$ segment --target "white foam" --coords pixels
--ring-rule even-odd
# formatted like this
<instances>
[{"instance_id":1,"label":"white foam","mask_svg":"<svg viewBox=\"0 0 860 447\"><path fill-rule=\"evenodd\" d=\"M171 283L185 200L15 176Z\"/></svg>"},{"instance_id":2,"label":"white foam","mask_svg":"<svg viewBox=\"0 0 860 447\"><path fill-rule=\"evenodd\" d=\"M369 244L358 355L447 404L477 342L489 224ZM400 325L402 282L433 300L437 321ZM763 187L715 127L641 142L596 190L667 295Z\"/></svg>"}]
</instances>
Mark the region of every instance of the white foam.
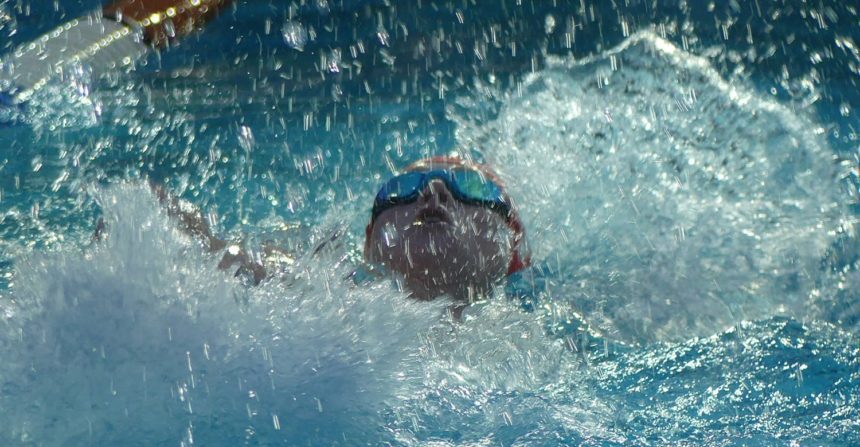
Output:
<instances>
[{"instance_id":1,"label":"white foam","mask_svg":"<svg viewBox=\"0 0 860 447\"><path fill-rule=\"evenodd\" d=\"M76 250L33 255L17 264L16 307L2 323L4 360L0 373L3 385L0 438L16 445L26 439L47 445L129 445L129 441L150 444L207 443L217 440L225 445L248 438L287 439L300 435L312 440L341 439L342 432L372 433L381 428L370 419L384 402L420 379L410 359L423 342L416 335L444 318L440 307L414 303L383 282L361 290L342 278L350 271L321 261L304 260L293 274L290 284L272 283L250 290L215 268L216 259L205 254L199 246L174 229L144 186L122 185L101 193L110 235L104 244L81 253Z\"/></svg>"},{"instance_id":2,"label":"white foam","mask_svg":"<svg viewBox=\"0 0 860 447\"><path fill-rule=\"evenodd\" d=\"M491 444L509 426L512 438L544 440L581 434L624 444L624 429L616 426L616 402L593 393L594 381L612 362L591 366L572 353L565 340L547 336L546 315L526 313L500 297L468 312L464 322L454 325L444 314L444 302L424 303L409 300L384 280L357 288L343 278L351 272L349 243L302 257L282 281L248 289L215 268L217 260L174 229L144 185L124 184L99 193L111 234L102 246L82 251L70 247L17 260L13 302L0 316L0 445L157 445L330 444L392 439L404 445L427 445L450 430L465 442ZM641 34L607 54L584 61L556 60L507 97L491 122L461 120L458 137L465 146L480 147L507 179L523 215L548 289L537 298L554 300L555 307L575 307L615 337L635 340L687 338L748 318L796 309L810 291L821 254L841 216L830 153L811 118L718 77L705 60L684 53L651 35ZM335 209L323 228L360 218ZM311 238L324 241L324 229Z\"/></svg>"},{"instance_id":3,"label":"white foam","mask_svg":"<svg viewBox=\"0 0 860 447\"><path fill-rule=\"evenodd\" d=\"M722 79L705 58L686 53L650 32L635 35L617 48L585 60L551 59L546 69L528 76L519 88L504 96L494 120L474 121L467 112L460 113L458 139L465 147L478 147L502 172L523 213L536 257L554 268L555 298L571 302L609 332L628 340L678 339L715 332L738 321L784 312L804 316L806 298L815 281L821 256L841 225L843 210L837 184L834 158L820 126L809 114L774 101L733 80Z\"/></svg>"},{"instance_id":4,"label":"white foam","mask_svg":"<svg viewBox=\"0 0 860 447\"><path fill-rule=\"evenodd\" d=\"M546 338L541 320L502 300L469 311L463 323L453 324L445 311L445 300L429 303L410 300L384 280L360 287L345 279L351 268L347 244L329 243L324 250L311 250L278 280L250 289L214 267L218 258L206 254L198 244L175 229L144 185L123 184L98 193L110 235L102 244L82 251L74 249L51 253L35 253L17 263L14 303L1 326L4 361L0 368L0 439L5 444L88 445L171 444L184 443L232 445L251 438L268 442L308 440L325 443L341 442L344 438L377 439L401 418L389 422L376 416L382 411L416 412L416 396L452 385L477 393L534 389L556 381L563 372L564 348L561 341ZM329 228L339 220L332 217L322 228Z\"/></svg>"}]
</instances>

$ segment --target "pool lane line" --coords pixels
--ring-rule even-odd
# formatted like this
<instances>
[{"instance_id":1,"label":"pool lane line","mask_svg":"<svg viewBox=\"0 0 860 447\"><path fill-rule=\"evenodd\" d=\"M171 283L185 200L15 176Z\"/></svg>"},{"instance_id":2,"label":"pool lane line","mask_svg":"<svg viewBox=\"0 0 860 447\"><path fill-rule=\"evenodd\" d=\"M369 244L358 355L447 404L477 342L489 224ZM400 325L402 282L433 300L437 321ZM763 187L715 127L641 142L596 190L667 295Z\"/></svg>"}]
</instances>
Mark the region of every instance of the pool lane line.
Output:
<instances>
[{"instance_id":1,"label":"pool lane line","mask_svg":"<svg viewBox=\"0 0 860 447\"><path fill-rule=\"evenodd\" d=\"M113 70L128 67L152 50L165 48L201 28L234 0L118 0L95 12L67 22L31 41L20 45L0 60L0 98L3 104L23 106L33 94L55 78L62 78L67 69L84 65L89 68L94 77Z\"/></svg>"}]
</instances>

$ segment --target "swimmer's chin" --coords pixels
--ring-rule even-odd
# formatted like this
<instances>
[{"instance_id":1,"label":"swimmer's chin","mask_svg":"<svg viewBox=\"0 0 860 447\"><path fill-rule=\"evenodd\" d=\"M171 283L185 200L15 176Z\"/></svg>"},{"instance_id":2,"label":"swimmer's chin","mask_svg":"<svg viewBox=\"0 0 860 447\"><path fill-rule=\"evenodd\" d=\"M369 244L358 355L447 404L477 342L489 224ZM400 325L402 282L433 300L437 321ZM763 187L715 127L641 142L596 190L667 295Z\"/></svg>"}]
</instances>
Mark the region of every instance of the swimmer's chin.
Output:
<instances>
[{"instance_id":1,"label":"swimmer's chin","mask_svg":"<svg viewBox=\"0 0 860 447\"><path fill-rule=\"evenodd\" d=\"M412 238L418 240L425 239L431 239L439 242L448 239L453 239L456 232L456 226L449 221L432 219L426 220L415 219L406 229L407 234ZM442 245L446 245L443 241Z\"/></svg>"},{"instance_id":2,"label":"swimmer's chin","mask_svg":"<svg viewBox=\"0 0 860 447\"><path fill-rule=\"evenodd\" d=\"M467 305L475 301L483 298L489 296L492 286L489 282L481 284L472 282L464 278L457 280L424 277L425 278L414 278L410 281L407 281L403 290L410 298L420 301L432 301L441 299L452 302L459 306Z\"/></svg>"}]
</instances>

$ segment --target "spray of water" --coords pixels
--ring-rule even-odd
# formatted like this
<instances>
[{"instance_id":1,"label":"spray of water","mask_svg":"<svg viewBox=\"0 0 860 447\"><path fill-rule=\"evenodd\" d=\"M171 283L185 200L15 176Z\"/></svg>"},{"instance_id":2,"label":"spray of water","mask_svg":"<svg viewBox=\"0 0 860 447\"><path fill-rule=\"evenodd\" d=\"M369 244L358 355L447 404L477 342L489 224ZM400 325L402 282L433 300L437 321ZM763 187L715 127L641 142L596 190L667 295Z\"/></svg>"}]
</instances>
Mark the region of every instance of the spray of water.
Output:
<instances>
[{"instance_id":1,"label":"spray of water","mask_svg":"<svg viewBox=\"0 0 860 447\"><path fill-rule=\"evenodd\" d=\"M12 38L16 33L17 27L15 16L13 15L11 1L7 0L2 0L0 3L0 43L0 53L8 50L13 41Z\"/></svg>"},{"instance_id":2,"label":"spray of water","mask_svg":"<svg viewBox=\"0 0 860 447\"><path fill-rule=\"evenodd\" d=\"M460 124L459 139L463 146L480 148L511 180L510 188L522 207L537 259L546 261L556 283L554 296L582 310L609 333L631 341L684 339L694 334L711 334L738 321L780 313L806 316L807 299L819 276L821 257L845 223L835 160L822 134L825 130L809 115L767 99L749 89L722 79L704 58L686 53L647 31L634 36L615 49L586 60L552 59L545 70L529 76L513 91L503 96L492 118L478 122L461 112L453 114Z\"/></svg>"},{"instance_id":3,"label":"spray of water","mask_svg":"<svg viewBox=\"0 0 860 447\"><path fill-rule=\"evenodd\" d=\"M619 48L585 61L557 60L509 94L498 95L498 109L473 115L456 114L460 144L479 149L505 176L527 224L543 289L536 297L544 305L531 314L502 296L468 310L460 323L450 321L443 302L412 302L384 279L357 286L347 279L355 266L351 244L329 244L322 250L313 249L344 223L362 220L349 210L333 210L279 279L252 289L215 268L217 260L173 227L145 185L122 184L97 194L111 233L103 243L82 250L66 246L49 253L31 253L16 260L15 285L0 314L0 445L345 445L372 440L408 445L548 443L621 445L658 443L690 436L722 442L714 426L747 424L736 405L775 414L749 430L766 441L782 435L778 427L798 427L794 415L815 415L807 432L848 433L857 408L850 381L803 383L803 373L847 377L857 364L846 335L781 319L743 325L705 340L690 337L696 333L712 334L741 320L783 312L801 314L817 283L821 257L842 225L835 165L813 119L718 78L705 60L685 54L651 34L639 34ZM615 357L611 349L597 362L565 337L552 336L547 324L565 320L569 309L581 309L587 321L626 341L688 340ZM259 150L250 127L241 131L247 154ZM791 388L779 381L785 364L791 368ZM805 340L836 340L823 348Z\"/></svg>"},{"instance_id":4,"label":"spray of water","mask_svg":"<svg viewBox=\"0 0 860 447\"><path fill-rule=\"evenodd\" d=\"M35 443L105 445L120 443L204 443L214 440L244 442L261 437L266 439L299 438L339 441L343 432L371 434L380 428L367 420L385 400L410 383L409 356L422 345L415 335L444 315L438 308L414 305L386 284L359 291L342 278L350 272L308 259L290 275L289 288L283 282L249 290L215 268L213 259L172 227L145 187L124 184L101 194L110 234L104 244L87 249L83 255L75 251L35 255L18 263L18 286L3 323L4 364L1 370L4 444Z\"/></svg>"}]
</instances>

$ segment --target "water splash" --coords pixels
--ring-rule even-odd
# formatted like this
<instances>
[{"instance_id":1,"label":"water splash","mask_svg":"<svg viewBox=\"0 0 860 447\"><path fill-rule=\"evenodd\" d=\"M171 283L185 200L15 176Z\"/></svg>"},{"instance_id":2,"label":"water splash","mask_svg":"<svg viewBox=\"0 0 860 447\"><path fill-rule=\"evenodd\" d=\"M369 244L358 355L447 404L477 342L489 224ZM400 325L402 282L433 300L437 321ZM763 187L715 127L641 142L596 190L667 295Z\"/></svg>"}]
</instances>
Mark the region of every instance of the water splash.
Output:
<instances>
[{"instance_id":1,"label":"water splash","mask_svg":"<svg viewBox=\"0 0 860 447\"><path fill-rule=\"evenodd\" d=\"M826 324L771 317L702 339L690 336L742 318L719 307L717 301L744 311L744 316L766 315L786 297L800 297L811 287L808 278L777 288L782 270L808 268L822 245L827 245L836 210L816 211L815 205L838 200L829 185L828 151L805 115L796 117L752 92L708 76L707 63L649 41L633 40L630 47L585 62L560 61L526 81L521 91L504 97L491 122L461 121L460 142L483 151L507 177L527 221L547 290L539 296L555 309L576 306L615 336L641 341L654 338L685 339L681 342L581 355L564 339L547 335L545 313L527 313L501 297L471 310L457 326L444 316L444 303L412 303L384 280L355 288L348 280L355 243L302 256L282 274L284 282L247 290L213 267L217 261L173 228L143 185L125 185L99 194L112 233L105 245L83 251L71 245L16 258L16 284L0 312L0 445L116 445L193 443L211 445L390 443L394 445L496 445L501 444L648 445L671 443L774 445L789 439L812 444L857 444L858 353L852 337ZM156 147L168 124L148 126L151 106L141 107L128 152ZM193 120L169 146L206 147ZM361 221L357 204L333 212L334 220ZM321 228L293 246L308 247L332 235ZM267 137L254 122L254 155L265 151ZM732 156L724 153L729 136L741 143ZM307 190L283 198L310 201ZM187 117L202 106L177 112L172 119ZM182 98L160 98L176 108ZM97 141L109 150L112 139ZM236 98L218 98L229 106Z\"/></svg>"},{"instance_id":2,"label":"water splash","mask_svg":"<svg viewBox=\"0 0 860 447\"><path fill-rule=\"evenodd\" d=\"M0 126L20 120L20 108L16 103L11 83L8 79L11 79L9 71L11 67L6 66L0 61ZM11 10L11 1L5 0L0 0L0 55L11 49L13 42L12 37L17 33L17 28L16 19Z\"/></svg>"},{"instance_id":3,"label":"water splash","mask_svg":"<svg viewBox=\"0 0 860 447\"><path fill-rule=\"evenodd\" d=\"M12 37L17 33L17 26L16 19L12 11L12 5L10 0L0 0L0 54L10 49L13 42Z\"/></svg>"},{"instance_id":4,"label":"water splash","mask_svg":"<svg viewBox=\"0 0 860 447\"><path fill-rule=\"evenodd\" d=\"M30 125L38 130L55 131L59 129L73 129L90 128L99 124L103 109L102 99L93 91L94 81L92 71L87 65L78 63L64 66L63 72L50 82L38 89L23 102L17 98L13 85L0 86L0 124L21 123Z\"/></svg>"},{"instance_id":5,"label":"water splash","mask_svg":"<svg viewBox=\"0 0 860 447\"><path fill-rule=\"evenodd\" d=\"M110 236L103 245L89 249L83 257L75 252L34 255L17 263L18 285L3 319L0 344L8 355L0 369L2 420L0 438L5 445L19 445L24 438L36 443L104 445L136 443L174 443L191 434L197 443L239 443L257 439L313 439L325 443L341 441L344 432L376 438L381 426L372 418L382 403L414 385L410 354L419 350L420 341L416 336L444 316L440 308L409 301L385 282L363 290L349 286L347 265L337 268L328 254L305 258L285 276L285 282L250 290L213 267L217 260L204 254L199 245L174 230L145 186L123 185L101 193Z\"/></svg>"},{"instance_id":6,"label":"water splash","mask_svg":"<svg viewBox=\"0 0 860 447\"><path fill-rule=\"evenodd\" d=\"M815 118L784 106L743 86L723 80L705 59L684 52L651 33L639 33L614 50L585 60L553 59L543 71L531 75L513 92L507 95L487 121L458 118L475 116L463 111L453 117L461 123L457 138L463 147L479 147L511 181L510 188L520 204L537 258L555 266L556 295L582 310L609 333L628 340L683 339L695 334L710 334L743 319L758 318L782 312L802 317L808 314L808 296L820 275L820 260L842 225L844 209L832 153Z\"/></svg>"}]
</instances>

